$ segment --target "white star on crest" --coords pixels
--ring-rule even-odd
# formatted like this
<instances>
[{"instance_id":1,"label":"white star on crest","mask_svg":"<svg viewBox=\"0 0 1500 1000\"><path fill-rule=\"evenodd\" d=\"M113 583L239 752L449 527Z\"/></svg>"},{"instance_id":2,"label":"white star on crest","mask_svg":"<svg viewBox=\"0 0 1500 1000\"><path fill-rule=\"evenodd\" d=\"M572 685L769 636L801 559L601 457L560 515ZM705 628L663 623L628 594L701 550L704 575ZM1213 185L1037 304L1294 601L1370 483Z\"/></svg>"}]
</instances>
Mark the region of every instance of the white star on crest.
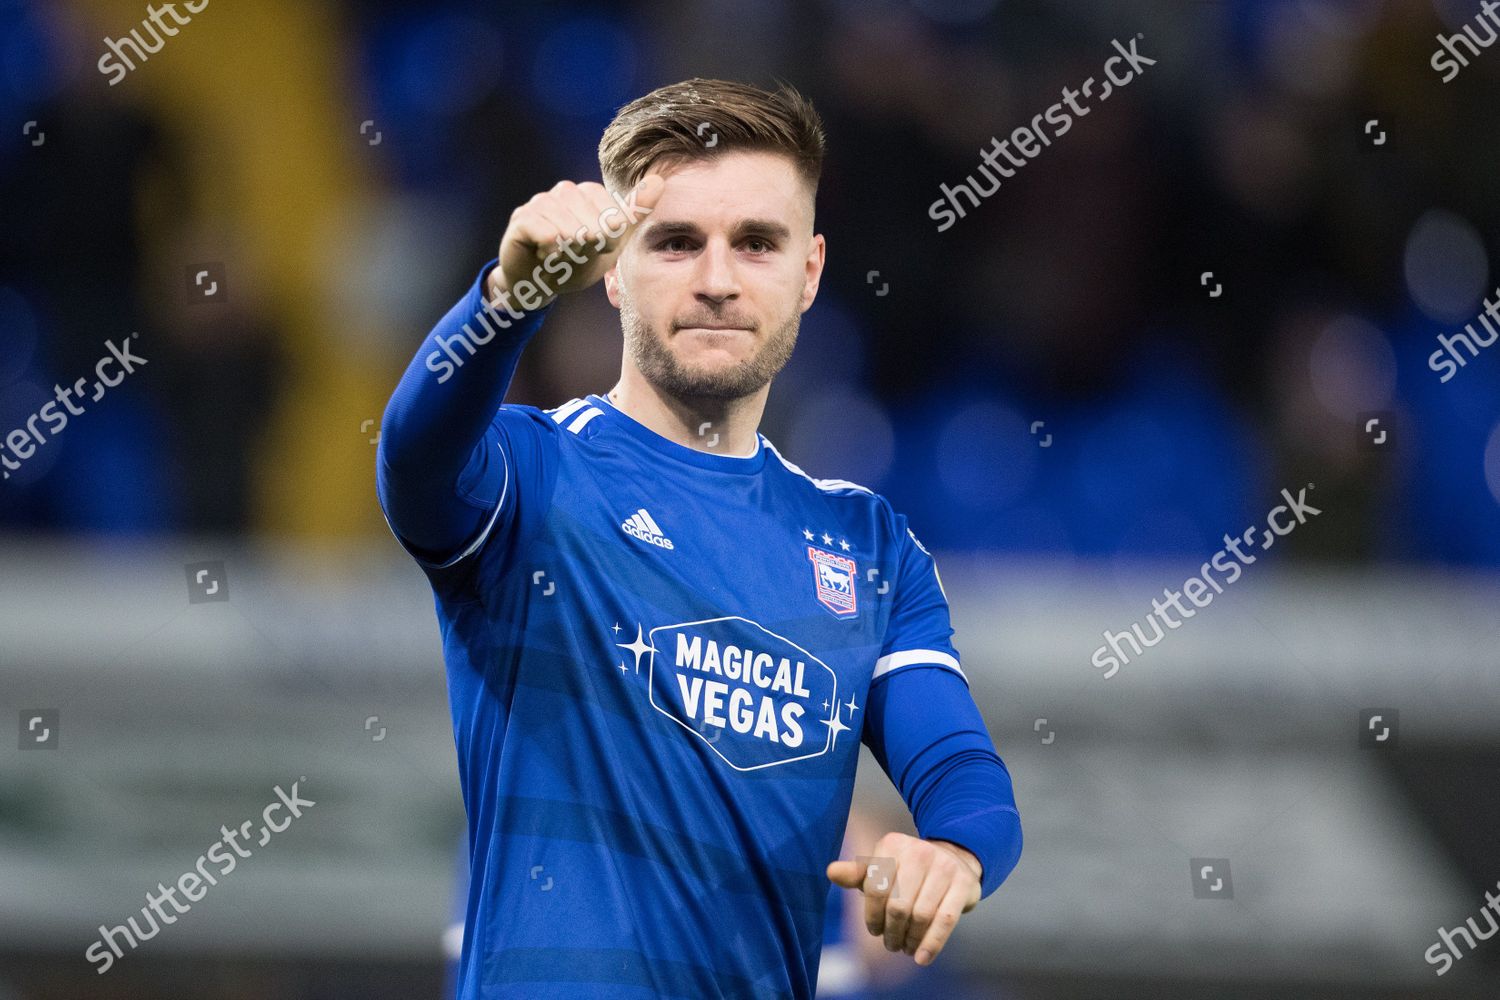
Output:
<instances>
[{"instance_id":1,"label":"white star on crest","mask_svg":"<svg viewBox=\"0 0 1500 1000\"><path fill-rule=\"evenodd\" d=\"M636 640L630 644L615 644L620 648L625 648L631 650L635 656L635 672L639 674L639 662L642 654L646 652L655 652L654 647L648 644L643 641L643 631L641 626L638 622L638 634Z\"/></svg>"},{"instance_id":2,"label":"white star on crest","mask_svg":"<svg viewBox=\"0 0 1500 1000\"><path fill-rule=\"evenodd\" d=\"M846 552L850 550L850 546L847 540L841 539L840 542L841 549Z\"/></svg>"},{"instance_id":3,"label":"white star on crest","mask_svg":"<svg viewBox=\"0 0 1500 1000\"><path fill-rule=\"evenodd\" d=\"M809 530L804 528L803 533L806 540L812 540L814 537L813 533Z\"/></svg>"},{"instance_id":4,"label":"white star on crest","mask_svg":"<svg viewBox=\"0 0 1500 1000\"><path fill-rule=\"evenodd\" d=\"M825 545L830 545L833 540L831 536L825 532L822 535L822 540Z\"/></svg>"}]
</instances>

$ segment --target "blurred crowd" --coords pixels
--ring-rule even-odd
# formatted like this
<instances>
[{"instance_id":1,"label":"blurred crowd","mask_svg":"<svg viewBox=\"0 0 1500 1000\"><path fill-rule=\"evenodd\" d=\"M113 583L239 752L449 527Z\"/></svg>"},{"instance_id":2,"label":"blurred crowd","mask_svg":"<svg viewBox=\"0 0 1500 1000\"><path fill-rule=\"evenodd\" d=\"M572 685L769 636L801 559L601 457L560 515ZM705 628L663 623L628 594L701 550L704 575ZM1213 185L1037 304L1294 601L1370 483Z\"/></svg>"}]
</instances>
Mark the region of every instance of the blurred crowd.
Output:
<instances>
[{"instance_id":1,"label":"blurred crowd","mask_svg":"<svg viewBox=\"0 0 1500 1000\"><path fill-rule=\"evenodd\" d=\"M173 44L113 89L96 68L103 37L139 23L106 3L9 0L0 4L6 132L0 143L0 435L95 363L108 337L136 331L149 364L0 487L0 529L111 534L378 530L367 429L422 335L490 256L510 209L561 178L597 179L596 141L617 107L653 86L696 75L794 83L820 108L830 137L817 226L829 239L828 269L793 360L773 389L763 432L811 475L852 479L888 495L930 547L1066 557L1207 557L1226 533L1264 518L1283 488L1312 484L1324 518L1287 542L1287 558L1500 566L1500 353L1476 358L1445 383L1427 363L1440 335L1464 329L1498 293L1490 263L1500 206L1487 155L1497 137L1500 53L1481 53L1449 84L1429 64L1438 41L1473 18L1465 3L1244 0L1070 4L985 0L499 6L472 2L345 2L312 13L267 0L280 35L234 34L234 8L211 4ZM296 106L337 108L338 137L286 134L278 167L320 177L328 217L289 221L223 192L223 178L262 169L245 151L258 124L181 82L198 52L261 46L256 58L208 60L240 92L311 65ZM973 171L985 146L1035 117L1132 37L1156 66L1093 110L976 210L942 233L927 215L941 185ZM618 321L600 293L566 304L524 358L511 400L549 406L611 385L620 359ZM191 280L200 262L222 265L227 294L205 302ZM287 277L281 226L302 225L310 246Z\"/></svg>"}]
</instances>

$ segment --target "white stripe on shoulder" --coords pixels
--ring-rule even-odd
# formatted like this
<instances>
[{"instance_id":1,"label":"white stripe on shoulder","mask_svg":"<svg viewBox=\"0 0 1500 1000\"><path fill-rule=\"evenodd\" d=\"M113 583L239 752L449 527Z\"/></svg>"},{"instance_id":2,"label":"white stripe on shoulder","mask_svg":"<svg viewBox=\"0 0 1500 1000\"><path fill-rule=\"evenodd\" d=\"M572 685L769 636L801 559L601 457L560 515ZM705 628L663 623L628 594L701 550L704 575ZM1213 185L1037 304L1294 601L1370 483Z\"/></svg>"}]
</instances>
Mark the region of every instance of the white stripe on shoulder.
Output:
<instances>
[{"instance_id":1,"label":"white stripe on shoulder","mask_svg":"<svg viewBox=\"0 0 1500 1000\"><path fill-rule=\"evenodd\" d=\"M922 553L928 557L932 564L932 568L936 582L945 601L947 600L946 591L940 577L935 560L930 551L922 544L908 526L907 533L911 540Z\"/></svg>"},{"instance_id":2,"label":"white stripe on shoulder","mask_svg":"<svg viewBox=\"0 0 1500 1000\"><path fill-rule=\"evenodd\" d=\"M587 400L582 398L575 398L560 406L546 411L556 423L561 424L579 409L587 404Z\"/></svg>"},{"instance_id":3,"label":"white stripe on shoulder","mask_svg":"<svg viewBox=\"0 0 1500 1000\"><path fill-rule=\"evenodd\" d=\"M923 554L932 557L931 553L920 541L908 526L907 532L912 541Z\"/></svg>"},{"instance_id":4,"label":"white stripe on shoulder","mask_svg":"<svg viewBox=\"0 0 1500 1000\"><path fill-rule=\"evenodd\" d=\"M760 439L763 443L781 462L787 469L811 482L819 489L825 491L844 490L851 489L873 494L872 490L862 485L841 479L819 479L812 477L795 464L785 458L768 439L761 435Z\"/></svg>"},{"instance_id":5,"label":"white stripe on shoulder","mask_svg":"<svg viewBox=\"0 0 1500 1000\"><path fill-rule=\"evenodd\" d=\"M603 411L597 407L590 406L580 413L568 424L566 429L575 434L579 433L590 421L602 415Z\"/></svg>"},{"instance_id":6,"label":"white stripe on shoulder","mask_svg":"<svg viewBox=\"0 0 1500 1000\"><path fill-rule=\"evenodd\" d=\"M891 653L879 658L876 662L872 676L872 680L899 668L914 665L939 665L952 669L967 681L957 659L950 654L937 650L915 649Z\"/></svg>"}]
</instances>

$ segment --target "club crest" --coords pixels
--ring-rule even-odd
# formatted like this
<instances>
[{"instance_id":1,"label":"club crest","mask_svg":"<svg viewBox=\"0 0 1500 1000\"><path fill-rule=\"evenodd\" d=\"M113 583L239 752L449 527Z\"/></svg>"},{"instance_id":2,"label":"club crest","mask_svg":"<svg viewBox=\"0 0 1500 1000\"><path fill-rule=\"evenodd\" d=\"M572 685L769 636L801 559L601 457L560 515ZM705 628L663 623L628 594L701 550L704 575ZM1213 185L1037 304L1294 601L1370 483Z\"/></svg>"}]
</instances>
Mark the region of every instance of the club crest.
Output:
<instances>
[{"instance_id":1,"label":"club crest","mask_svg":"<svg viewBox=\"0 0 1500 1000\"><path fill-rule=\"evenodd\" d=\"M855 584L856 566L852 559L808 545L808 557L812 566L818 601L837 617L844 618L854 615L857 611Z\"/></svg>"}]
</instances>

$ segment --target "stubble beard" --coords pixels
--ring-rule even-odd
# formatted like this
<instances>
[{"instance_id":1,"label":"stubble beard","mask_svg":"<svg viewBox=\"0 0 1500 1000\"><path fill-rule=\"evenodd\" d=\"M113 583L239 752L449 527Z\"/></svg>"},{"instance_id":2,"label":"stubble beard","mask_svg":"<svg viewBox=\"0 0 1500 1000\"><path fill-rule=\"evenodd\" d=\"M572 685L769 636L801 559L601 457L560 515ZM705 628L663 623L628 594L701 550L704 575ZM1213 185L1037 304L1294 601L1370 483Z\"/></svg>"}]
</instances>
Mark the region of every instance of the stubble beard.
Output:
<instances>
[{"instance_id":1,"label":"stubble beard","mask_svg":"<svg viewBox=\"0 0 1500 1000\"><path fill-rule=\"evenodd\" d=\"M780 372L792 355L800 325L800 313L795 311L749 357L729 366L704 371L684 366L667 346L665 339L644 320L627 299L621 302L621 317L625 348L647 382L664 393L681 400L712 400L725 402L747 397L766 385Z\"/></svg>"}]
</instances>

